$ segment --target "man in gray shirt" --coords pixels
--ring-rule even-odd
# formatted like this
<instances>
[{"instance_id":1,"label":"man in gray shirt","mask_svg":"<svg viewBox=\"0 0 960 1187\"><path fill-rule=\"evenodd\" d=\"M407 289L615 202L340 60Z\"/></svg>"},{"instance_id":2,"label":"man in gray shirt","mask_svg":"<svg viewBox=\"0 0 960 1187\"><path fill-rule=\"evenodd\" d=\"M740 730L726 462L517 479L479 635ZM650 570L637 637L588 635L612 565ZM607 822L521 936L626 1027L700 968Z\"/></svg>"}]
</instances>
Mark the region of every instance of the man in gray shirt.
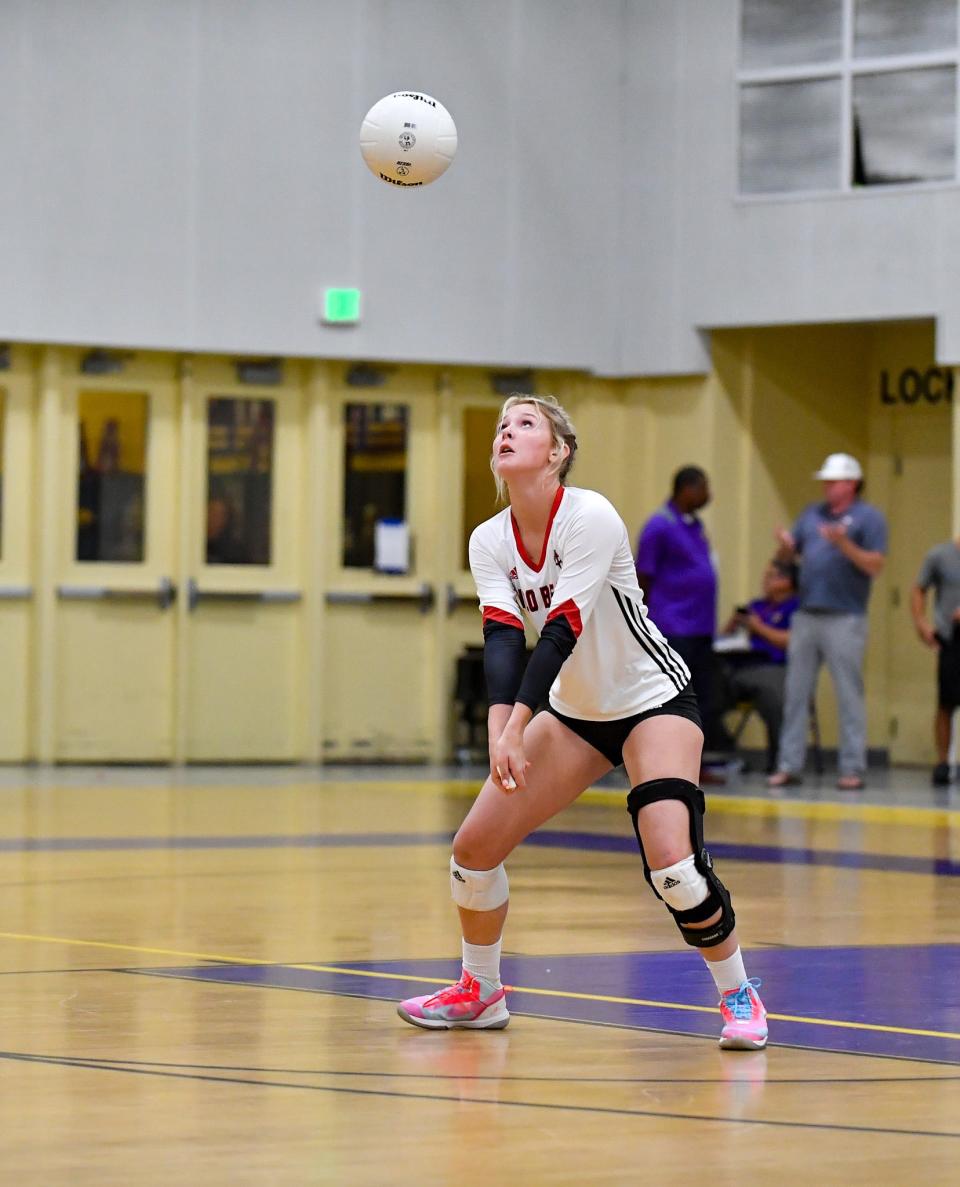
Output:
<instances>
[{"instance_id":1,"label":"man in gray shirt","mask_svg":"<svg viewBox=\"0 0 960 1187\"><path fill-rule=\"evenodd\" d=\"M953 712L960 704L960 538L937 545L927 553L911 591L911 612L919 636L926 645L938 651L938 703L933 730L938 762L933 770L932 781L935 786L947 786L950 780L948 753ZM931 587L935 591L933 627L926 616L926 593Z\"/></svg>"},{"instance_id":2,"label":"man in gray shirt","mask_svg":"<svg viewBox=\"0 0 960 1187\"><path fill-rule=\"evenodd\" d=\"M872 582L884 566L888 527L880 510L858 499L864 480L859 462L849 454L831 454L814 476L823 482L824 502L808 506L798 517L792 532L779 531L780 559L800 561L799 607L792 619L787 659L784 712L777 771L767 781L771 788L798 782L805 765L809 708L821 663L825 662L834 684L839 717L839 788L849 790L863 788L866 765L866 716L862 668L867 636L867 604Z\"/></svg>"}]
</instances>

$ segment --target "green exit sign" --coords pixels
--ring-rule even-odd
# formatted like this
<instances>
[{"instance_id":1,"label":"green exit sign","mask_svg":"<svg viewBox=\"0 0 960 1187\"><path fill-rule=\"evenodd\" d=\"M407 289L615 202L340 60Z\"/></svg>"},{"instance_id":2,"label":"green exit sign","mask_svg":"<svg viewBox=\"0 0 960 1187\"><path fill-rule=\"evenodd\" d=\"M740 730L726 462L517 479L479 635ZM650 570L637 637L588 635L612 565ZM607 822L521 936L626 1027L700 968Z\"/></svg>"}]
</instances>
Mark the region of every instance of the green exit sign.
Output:
<instances>
[{"instance_id":1,"label":"green exit sign","mask_svg":"<svg viewBox=\"0 0 960 1187\"><path fill-rule=\"evenodd\" d=\"M323 311L323 321L327 323L340 324L356 323L360 320L361 290L354 288L328 288L324 290Z\"/></svg>"}]
</instances>

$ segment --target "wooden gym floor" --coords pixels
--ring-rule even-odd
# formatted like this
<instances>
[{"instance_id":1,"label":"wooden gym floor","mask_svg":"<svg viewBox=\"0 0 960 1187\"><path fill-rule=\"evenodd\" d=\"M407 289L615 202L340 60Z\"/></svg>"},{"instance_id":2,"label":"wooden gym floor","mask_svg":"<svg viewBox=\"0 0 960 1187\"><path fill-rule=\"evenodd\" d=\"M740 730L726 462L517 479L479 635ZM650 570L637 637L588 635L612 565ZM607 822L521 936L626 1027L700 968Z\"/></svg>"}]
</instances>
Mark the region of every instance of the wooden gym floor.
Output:
<instances>
[{"instance_id":1,"label":"wooden gym floor","mask_svg":"<svg viewBox=\"0 0 960 1187\"><path fill-rule=\"evenodd\" d=\"M736 903L750 974L762 977L773 1042L764 1053L721 1053L713 982L646 888L617 780L593 792L521 848L509 864L513 898L505 944L512 1022L504 1032L431 1033L407 1027L395 1014L395 1000L445 982L457 972L458 935L447 889L449 842L477 782L449 772L275 769L158 771L85 769L0 772L0 1110L3 1183L128 1184L591 1184L956 1184L960 1160L960 805L953 790L936 797L924 772L891 774L862 794L838 793L828 781L771 801L753 775L708 797L707 839Z\"/></svg>"}]
</instances>

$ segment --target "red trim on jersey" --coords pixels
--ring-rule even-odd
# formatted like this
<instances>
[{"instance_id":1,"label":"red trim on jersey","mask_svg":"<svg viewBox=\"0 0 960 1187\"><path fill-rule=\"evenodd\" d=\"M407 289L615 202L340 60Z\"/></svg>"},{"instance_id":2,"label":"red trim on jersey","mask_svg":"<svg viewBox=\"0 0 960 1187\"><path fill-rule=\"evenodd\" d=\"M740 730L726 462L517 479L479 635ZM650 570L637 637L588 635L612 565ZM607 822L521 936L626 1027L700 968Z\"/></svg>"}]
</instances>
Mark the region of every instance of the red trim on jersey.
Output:
<instances>
[{"instance_id":1,"label":"red trim on jersey","mask_svg":"<svg viewBox=\"0 0 960 1187\"><path fill-rule=\"evenodd\" d=\"M567 620L576 638L582 634L582 622L579 609L571 598L561 604L551 609L545 621L547 623L554 619L562 616Z\"/></svg>"},{"instance_id":2,"label":"red trim on jersey","mask_svg":"<svg viewBox=\"0 0 960 1187\"><path fill-rule=\"evenodd\" d=\"M539 563L535 564L525 548L517 522L511 509L511 522L516 543L519 554L525 565L531 570L538 573L542 570L546 557L548 543L553 523L563 497L565 488L561 486L558 490L551 508L545 534Z\"/></svg>"},{"instance_id":3,"label":"red trim on jersey","mask_svg":"<svg viewBox=\"0 0 960 1187\"><path fill-rule=\"evenodd\" d=\"M516 616L496 607L490 607L484 606L482 613L482 620L484 624L488 621L494 621L524 630L522 621Z\"/></svg>"}]
</instances>

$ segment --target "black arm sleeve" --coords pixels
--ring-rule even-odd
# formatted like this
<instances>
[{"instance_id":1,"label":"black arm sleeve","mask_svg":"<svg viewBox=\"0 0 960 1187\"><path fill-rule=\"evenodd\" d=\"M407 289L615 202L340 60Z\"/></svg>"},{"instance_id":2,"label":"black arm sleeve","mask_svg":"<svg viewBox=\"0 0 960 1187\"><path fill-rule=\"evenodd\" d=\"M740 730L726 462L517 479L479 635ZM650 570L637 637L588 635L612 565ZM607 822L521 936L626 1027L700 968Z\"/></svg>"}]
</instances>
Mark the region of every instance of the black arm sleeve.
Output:
<instances>
[{"instance_id":1,"label":"black arm sleeve","mask_svg":"<svg viewBox=\"0 0 960 1187\"><path fill-rule=\"evenodd\" d=\"M563 664L573 650L576 643L576 637L567 619L560 616L546 623L530 658L515 700L526 705L534 711L547 700L547 695Z\"/></svg>"},{"instance_id":2,"label":"black arm sleeve","mask_svg":"<svg viewBox=\"0 0 960 1187\"><path fill-rule=\"evenodd\" d=\"M524 631L518 627L491 620L483 625L484 647L484 670L487 688L488 703L513 705L523 676L526 662L526 647Z\"/></svg>"}]
</instances>

